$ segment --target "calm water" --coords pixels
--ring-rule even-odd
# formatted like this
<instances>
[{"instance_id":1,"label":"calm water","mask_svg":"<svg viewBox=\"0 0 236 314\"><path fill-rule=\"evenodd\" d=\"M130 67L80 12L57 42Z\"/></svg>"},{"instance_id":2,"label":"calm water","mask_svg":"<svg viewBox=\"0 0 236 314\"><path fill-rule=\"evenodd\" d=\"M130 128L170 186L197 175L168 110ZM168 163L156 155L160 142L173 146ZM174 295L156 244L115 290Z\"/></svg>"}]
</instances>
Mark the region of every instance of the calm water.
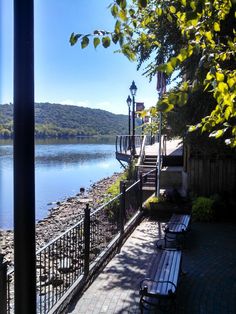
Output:
<instances>
[{"instance_id":1,"label":"calm water","mask_svg":"<svg viewBox=\"0 0 236 314\"><path fill-rule=\"evenodd\" d=\"M79 192L80 187L88 188L93 183L116 172L120 172L121 168L119 163L115 158L115 150L114 139L84 139L57 141L42 141L36 143L36 220L41 219L48 215L48 209L52 207L51 203L62 200ZM13 159L12 154L13 150L12 143L4 141L0 141L0 229L7 229L12 228L13 224Z\"/></svg>"}]
</instances>

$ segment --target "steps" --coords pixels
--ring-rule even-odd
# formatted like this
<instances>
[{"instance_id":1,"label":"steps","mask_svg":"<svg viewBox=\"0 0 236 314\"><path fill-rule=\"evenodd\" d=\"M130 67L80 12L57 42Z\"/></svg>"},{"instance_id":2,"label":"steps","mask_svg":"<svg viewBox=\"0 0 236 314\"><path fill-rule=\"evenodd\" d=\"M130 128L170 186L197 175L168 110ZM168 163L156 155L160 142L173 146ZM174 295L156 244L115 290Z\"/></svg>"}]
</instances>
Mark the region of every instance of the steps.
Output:
<instances>
[{"instance_id":1,"label":"steps","mask_svg":"<svg viewBox=\"0 0 236 314\"><path fill-rule=\"evenodd\" d=\"M153 170L153 172L145 177L143 183L143 190L147 191L151 191L151 192L155 191L156 181L156 175L155 173L157 161L157 156L155 155L146 155L142 165L139 166L138 172L143 174L144 175L149 172Z\"/></svg>"},{"instance_id":2,"label":"steps","mask_svg":"<svg viewBox=\"0 0 236 314\"><path fill-rule=\"evenodd\" d=\"M173 165L162 167L161 171L160 182L160 188L162 192L167 191L171 191L174 189L178 190L179 193L183 196L187 195L186 194L183 188L183 167L179 165L178 164L182 164L177 162L178 166L171 166ZM144 175L152 170L154 170L153 172L145 177L143 183L143 191L152 192L154 192L156 188L156 172L157 156L153 155L146 155L143 164L138 167L138 172L143 174Z\"/></svg>"}]
</instances>

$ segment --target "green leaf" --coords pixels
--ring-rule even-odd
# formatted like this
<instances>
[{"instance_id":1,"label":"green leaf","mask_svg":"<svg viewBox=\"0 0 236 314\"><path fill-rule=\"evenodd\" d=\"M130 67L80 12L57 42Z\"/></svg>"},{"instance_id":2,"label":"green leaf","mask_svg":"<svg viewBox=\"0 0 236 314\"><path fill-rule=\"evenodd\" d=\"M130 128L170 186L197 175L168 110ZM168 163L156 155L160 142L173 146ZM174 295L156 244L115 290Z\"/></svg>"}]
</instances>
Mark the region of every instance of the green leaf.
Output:
<instances>
[{"instance_id":1,"label":"green leaf","mask_svg":"<svg viewBox=\"0 0 236 314\"><path fill-rule=\"evenodd\" d=\"M96 48L100 43L100 39L97 37L96 36L93 40L94 48Z\"/></svg>"},{"instance_id":2,"label":"green leaf","mask_svg":"<svg viewBox=\"0 0 236 314\"><path fill-rule=\"evenodd\" d=\"M151 117L152 116L156 116L157 112L157 109L155 107L151 107L150 110Z\"/></svg>"},{"instance_id":3,"label":"green leaf","mask_svg":"<svg viewBox=\"0 0 236 314\"><path fill-rule=\"evenodd\" d=\"M119 5L123 10L126 9L127 3L127 1L125 0L121 0L119 4Z\"/></svg>"},{"instance_id":4,"label":"green leaf","mask_svg":"<svg viewBox=\"0 0 236 314\"><path fill-rule=\"evenodd\" d=\"M222 81L220 82L224 81L224 74L219 72L217 72L216 75L216 79L218 82Z\"/></svg>"},{"instance_id":5,"label":"green leaf","mask_svg":"<svg viewBox=\"0 0 236 314\"><path fill-rule=\"evenodd\" d=\"M115 24L115 33L119 34L120 33L121 23L121 22L117 20Z\"/></svg>"},{"instance_id":6,"label":"green leaf","mask_svg":"<svg viewBox=\"0 0 236 314\"><path fill-rule=\"evenodd\" d=\"M133 9L129 9L129 13L130 17L134 18L135 12Z\"/></svg>"},{"instance_id":7,"label":"green leaf","mask_svg":"<svg viewBox=\"0 0 236 314\"><path fill-rule=\"evenodd\" d=\"M186 93L180 93L180 97L179 100L181 105L185 105L187 103L188 99L188 94Z\"/></svg>"},{"instance_id":8,"label":"green leaf","mask_svg":"<svg viewBox=\"0 0 236 314\"><path fill-rule=\"evenodd\" d=\"M171 63L172 62L168 62L166 65L166 71L167 75L173 74L172 73L174 70L174 68Z\"/></svg>"},{"instance_id":9,"label":"green leaf","mask_svg":"<svg viewBox=\"0 0 236 314\"><path fill-rule=\"evenodd\" d=\"M147 0L138 0L138 4L140 8L145 8L147 5Z\"/></svg>"},{"instance_id":10,"label":"green leaf","mask_svg":"<svg viewBox=\"0 0 236 314\"><path fill-rule=\"evenodd\" d=\"M222 82L221 81L218 85L218 90L223 93L228 90L228 85L226 83Z\"/></svg>"},{"instance_id":11,"label":"green leaf","mask_svg":"<svg viewBox=\"0 0 236 314\"><path fill-rule=\"evenodd\" d=\"M111 14L114 16L112 17L117 17L118 13L118 8L116 4L114 4L111 8Z\"/></svg>"},{"instance_id":12,"label":"green leaf","mask_svg":"<svg viewBox=\"0 0 236 314\"><path fill-rule=\"evenodd\" d=\"M224 130L222 129L220 130L214 131L210 133L209 137L215 137L216 139L220 137L224 134Z\"/></svg>"},{"instance_id":13,"label":"green leaf","mask_svg":"<svg viewBox=\"0 0 236 314\"><path fill-rule=\"evenodd\" d=\"M80 34L76 34L76 36L73 32L70 37L69 41L71 45L72 46L76 44L78 40L82 35Z\"/></svg>"},{"instance_id":14,"label":"green leaf","mask_svg":"<svg viewBox=\"0 0 236 314\"><path fill-rule=\"evenodd\" d=\"M118 41L119 39L119 36L116 34L112 34L112 40L115 45Z\"/></svg>"},{"instance_id":15,"label":"green leaf","mask_svg":"<svg viewBox=\"0 0 236 314\"><path fill-rule=\"evenodd\" d=\"M85 35L82 39L81 44L82 49L83 49L87 47L89 43L89 38L86 36Z\"/></svg>"},{"instance_id":16,"label":"green leaf","mask_svg":"<svg viewBox=\"0 0 236 314\"><path fill-rule=\"evenodd\" d=\"M214 22L214 31L216 32L220 32L220 24L216 22Z\"/></svg>"},{"instance_id":17,"label":"green leaf","mask_svg":"<svg viewBox=\"0 0 236 314\"><path fill-rule=\"evenodd\" d=\"M110 46L110 41L111 43L110 37L106 36L107 37L103 37L102 40L102 44L104 48L106 48Z\"/></svg>"},{"instance_id":18,"label":"green leaf","mask_svg":"<svg viewBox=\"0 0 236 314\"><path fill-rule=\"evenodd\" d=\"M160 8L158 8L155 10L157 15L160 16L161 16L163 12L162 9L163 8L158 7Z\"/></svg>"},{"instance_id":19,"label":"green leaf","mask_svg":"<svg viewBox=\"0 0 236 314\"><path fill-rule=\"evenodd\" d=\"M192 126L189 126L188 130L189 132L193 132L196 131L197 127L196 129L196 126L190 125Z\"/></svg>"},{"instance_id":20,"label":"green leaf","mask_svg":"<svg viewBox=\"0 0 236 314\"><path fill-rule=\"evenodd\" d=\"M171 111L174 107L174 105L170 103L166 100L162 101L160 101L157 103L157 107L159 111L167 112Z\"/></svg>"},{"instance_id":21,"label":"green leaf","mask_svg":"<svg viewBox=\"0 0 236 314\"><path fill-rule=\"evenodd\" d=\"M228 120L232 112L232 110L230 106L228 106L225 111L224 114L226 120Z\"/></svg>"},{"instance_id":22,"label":"green leaf","mask_svg":"<svg viewBox=\"0 0 236 314\"><path fill-rule=\"evenodd\" d=\"M120 10L119 15L119 16L122 21L126 21L127 19L127 14L126 10Z\"/></svg>"},{"instance_id":23,"label":"green leaf","mask_svg":"<svg viewBox=\"0 0 236 314\"><path fill-rule=\"evenodd\" d=\"M194 12L196 9L196 5L195 1L191 1L190 4L190 6Z\"/></svg>"},{"instance_id":24,"label":"green leaf","mask_svg":"<svg viewBox=\"0 0 236 314\"><path fill-rule=\"evenodd\" d=\"M174 13L172 14L176 13L176 8L174 6L170 6L170 8L169 8L171 13Z\"/></svg>"},{"instance_id":25,"label":"green leaf","mask_svg":"<svg viewBox=\"0 0 236 314\"><path fill-rule=\"evenodd\" d=\"M212 39L212 34L209 30L208 32L205 32L205 36L210 42Z\"/></svg>"}]
</instances>

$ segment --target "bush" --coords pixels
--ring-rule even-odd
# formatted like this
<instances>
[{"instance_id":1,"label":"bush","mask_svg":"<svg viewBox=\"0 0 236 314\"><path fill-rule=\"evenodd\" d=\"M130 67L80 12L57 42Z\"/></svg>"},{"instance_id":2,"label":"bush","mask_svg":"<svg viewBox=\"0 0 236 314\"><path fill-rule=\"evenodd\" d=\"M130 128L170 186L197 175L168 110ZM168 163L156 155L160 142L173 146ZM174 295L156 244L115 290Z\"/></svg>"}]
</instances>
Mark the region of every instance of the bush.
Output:
<instances>
[{"instance_id":1,"label":"bush","mask_svg":"<svg viewBox=\"0 0 236 314\"><path fill-rule=\"evenodd\" d=\"M151 204L156 204L164 201L164 200L163 196L159 196L159 199L157 196L153 196L149 198L148 198L144 205L144 207L148 210L152 209L151 208Z\"/></svg>"},{"instance_id":2,"label":"bush","mask_svg":"<svg viewBox=\"0 0 236 314\"><path fill-rule=\"evenodd\" d=\"M210 198L204 197L198 197L193 201L192 206L192 216L193 220L197 221L208 222L213 220L215 216L214 206L214 200Z\"/></svg>"}]
</instances>

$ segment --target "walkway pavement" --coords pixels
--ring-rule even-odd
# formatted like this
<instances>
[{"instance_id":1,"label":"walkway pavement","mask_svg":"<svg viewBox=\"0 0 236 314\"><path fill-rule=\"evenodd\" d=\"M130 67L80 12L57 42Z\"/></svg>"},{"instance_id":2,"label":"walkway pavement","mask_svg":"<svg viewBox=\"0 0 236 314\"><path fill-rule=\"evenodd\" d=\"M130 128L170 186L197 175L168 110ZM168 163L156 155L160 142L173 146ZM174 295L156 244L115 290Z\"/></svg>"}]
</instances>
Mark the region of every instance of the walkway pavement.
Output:
<instances>
[{"instance_id":1,"label":"walkway pavement","mask_svg":"<svg viewBox=\"0 0 236 314\"><path fill-rule=\"evenodd\" d=\"M174 140L170 140L166 141L166 155L169 155L182 156L183 152L183 149L182 140L178 139L172 139ZM159 147L159 143L157 142L152 145L147 145L145 148L145 154L148 155L157 155L158 153ZM163 146L162 149L164 149L165 150Z\"/></svg>"},{"instance_id":2,"label":"walkway pavement","mask_svg":"<svg viewBox=\"0 0 236 314\"><path fill-rule=\"evenodd\" d=\"M191 231L186 242L186 247L183 253L183 268L187 273L181 279L177 296L177 314L236 314L236 224L226 223L193 223ZM126 242L120 253L113 258L103 271L81 297L74 302L71 306L67 313L74 314L113 314L140 313L139 306L139 283L141 279L147 276L156 254L155 243L162 233L161 222L144 220L136 229ZM154 313L160 313L156 311Z\"/></svg>"}]
</instances>

